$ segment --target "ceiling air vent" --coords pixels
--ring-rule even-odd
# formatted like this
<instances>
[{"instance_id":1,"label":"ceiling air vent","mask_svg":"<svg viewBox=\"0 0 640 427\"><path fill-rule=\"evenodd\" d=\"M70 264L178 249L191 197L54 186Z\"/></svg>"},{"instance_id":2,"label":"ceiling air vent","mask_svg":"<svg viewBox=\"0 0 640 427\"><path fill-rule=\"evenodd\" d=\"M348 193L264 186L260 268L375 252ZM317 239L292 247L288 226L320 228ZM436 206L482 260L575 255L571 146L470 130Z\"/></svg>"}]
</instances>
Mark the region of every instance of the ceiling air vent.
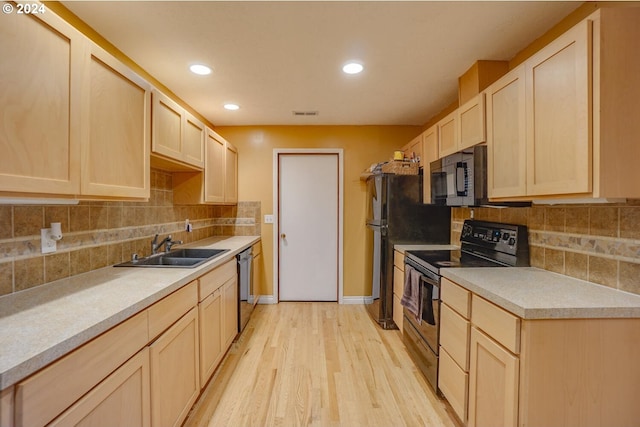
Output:
<instances>
[{"instance_id":1,"label":"ceiling air vent","mask_svg":"<svg viewBox=\"0 0 640 427\"><path fill-rule=\"evenodd\" d=\"M294 111L292 112L294 116L318 116L319 112L317 111Z\"/></svg>"}]
</instances>

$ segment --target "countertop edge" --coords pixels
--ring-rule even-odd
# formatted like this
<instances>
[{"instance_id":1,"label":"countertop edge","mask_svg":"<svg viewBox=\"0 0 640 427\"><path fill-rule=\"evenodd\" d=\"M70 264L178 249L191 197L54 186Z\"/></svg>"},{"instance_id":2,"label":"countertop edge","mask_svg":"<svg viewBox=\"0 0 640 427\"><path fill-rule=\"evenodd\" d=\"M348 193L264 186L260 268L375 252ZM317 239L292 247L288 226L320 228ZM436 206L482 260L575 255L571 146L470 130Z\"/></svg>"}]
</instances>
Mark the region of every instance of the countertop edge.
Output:
<instances>
[{"instance_id":1,"label":"countertop edge","mask_svg":"<svg viewBox=\"0 0 640 427\"><path fill-rule=\"evenodd\" d=\"M52 346L5 369L0 375L0 391L12 386L62 357L78 348L155 303L206 273L227 262L240 252L260 241L261 236L217 236L185 245L184 247L198 248L224 244L224 241L237 237L249 240L221 256L192 269L188 268L181 269L185 274L179 279L157 290L141 300L129 306L98 321L72 336L65 339ZM82 274L86 277L91 277L92 273L97 275L101 271L108 271L116 267L109 266L101 269ZM69 278L39 286L43 291L48 286L55 286L60 283L72 279ZM120 271L129 270L137 271L146 270L134 267L117 267ZM11 298L10 294L2 298ZM220 237L226 238L219 241Z\"/></svg>"}]
</instances>

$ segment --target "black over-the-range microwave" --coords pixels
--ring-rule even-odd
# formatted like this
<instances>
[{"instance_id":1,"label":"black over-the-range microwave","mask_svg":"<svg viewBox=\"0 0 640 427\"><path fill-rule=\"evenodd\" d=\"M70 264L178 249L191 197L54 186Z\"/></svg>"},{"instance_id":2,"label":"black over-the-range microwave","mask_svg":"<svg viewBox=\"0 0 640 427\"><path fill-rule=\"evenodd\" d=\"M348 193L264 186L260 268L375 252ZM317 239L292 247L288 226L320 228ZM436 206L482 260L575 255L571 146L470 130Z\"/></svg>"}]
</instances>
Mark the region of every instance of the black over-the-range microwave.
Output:
<instances>
[{"instance_id":1,"label":"black over-the-range microwave","mask_svg":"<svg viewBox=\"0 0 640 427\"><path fill-rule=\"evenodd\" d=\"M436 205L461 206L530 206L530 202L519 202L497 203L488 201L487 184L487 145L478 145L450 155L430 163L431 203Z\"/></svg>"}]
</instances>

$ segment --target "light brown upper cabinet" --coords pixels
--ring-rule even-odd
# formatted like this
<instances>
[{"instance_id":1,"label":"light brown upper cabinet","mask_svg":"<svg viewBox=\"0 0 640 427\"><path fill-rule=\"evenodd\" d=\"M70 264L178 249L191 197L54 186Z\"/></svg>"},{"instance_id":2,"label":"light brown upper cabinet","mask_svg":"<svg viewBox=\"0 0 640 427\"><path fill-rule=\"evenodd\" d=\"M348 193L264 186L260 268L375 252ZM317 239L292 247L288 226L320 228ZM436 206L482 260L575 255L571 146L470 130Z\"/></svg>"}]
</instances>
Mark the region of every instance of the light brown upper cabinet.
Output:
<instances>
[{"instance_id":1,"label":"light brown upper cabinet","mask_svg":"<svg viewBox=\"0 0 640 427\"><path fill-rule=\"evenodd\" d=\"M420 134L406 145L403 148L405 158L410 159L419 159L419 167L423 167L423 138L422 134Z\"/></svg>"},{"instance_id":2,"label":"light brown upper cabinet","mask_svg":"<svg viewBox=\"0 0 640 427\"><path fill-rule=\"evenodd\" d=\"M438 159L438 127L434 125L422 133L423 153L421 162L424 165L423 170L423 199L424 203L431 204L431 184L430 163Z\"/></svg>"},{"instance_id":3,"label":"light brown upper cabinet","mask_svg":"<svg viewBox=\"0 0 640 427\"><path fill-rule=\"evenodd\" d=\"M437 123L438 137L439 157L441 158L458 151L459 142L458 129L458 110L455 110L447 115Z\"/></svg>"},{"instance_id":4,"label":"light brown upper cabinet","mask_svg":"<svg viewBox=\"0 0 640 427\"><path fill-rule=\"evenodd\" d=\"M519 68L510 72L507 76L489 88L488 97L489 120L488 143L490 150L488 161L489 177L493 176L493 182L489 181L489 197L518 199L557 198L640 198L640 170L636 164L640 154L640 144L636 143L640 135L640 102L640 60L635 47L640 37L640 9L621 7L600 9L532 56ZM517 89L517 99L507 100L500 87L507 80L524 71L524 93ZM525 182L522 186L522 150L523 138L525 150ZM520 111L524 102L524 138L521 134ZM507 101L517 108L517 112L508 110ZM514 92L507 96L516 96L515 89L509 89ZM518 121L509 125L517 116Z\"/></svg>"},{"instance_id":5,"label":"light brown upper cabinet","mask_svg":"<svg viewBox=\"0 0 640 427\"><path fill-rule=\"evenodd\" d=\"M4 160L0 166L0 187L3 196L56 196L81 198L142 199L149 197L149 136L150 86L144 81L53 13L35 15L23 15L5 21L0 31L0 56L11 59L0 64L0 103L3 107L0 123L0 147Z\"/></svg>"},{"instance_id":6,"label":"light brown upper cabinet","mask_svg":"<svg viewBox=\"0 0 640 427\"><path fill-rule=\"evenodd\" d=\"M82 143L81 178L81 194L108 197L148 198L150 193L150 166L149 162L151 89L149 84L97 45L90 43L90 54L85 56L89 88L83 92L81 115Z\"/></svg>"},{"instance_id":7,"label":"light brown upper cabinet","mask_svg":"<svg viewBox=\"0 0 640 427\"><path fill-rule=\"evenodd\" d=\"M485 93L480 93L454 111L449 114L437 123L439 139L439 157L441 158L486 141L485 108Z\"/></svg>"},{"instance_id":8,"label":"light brown upper cabinet","mask_svg":"<svg viewBox=\"0 0 640 427\"><path fill-rule=\"evenodd\" d=\"M202 169L204 165L204 148L205 126L192 115L174 101L159 91L154 89L152 93L153 104L152 133L152 154L160 157L155 160L159 167L170 170L189 170Z\"/></svg>"},{"instance_id":9,"label":"light brown upper cabinet","mask_svg":"<svg viewBox=\"0 0 640 427\"><path fill-rule=\"evenodd\" d=\"M181 204L198 204L202 203L217 204L236 204L238 199L237 194L237 166L238 156L237 149L213 130L206 128L205 151L205 165L204 172L179 172L173 174L174 196L174 203Z\"/></svg>"}]
</instances>

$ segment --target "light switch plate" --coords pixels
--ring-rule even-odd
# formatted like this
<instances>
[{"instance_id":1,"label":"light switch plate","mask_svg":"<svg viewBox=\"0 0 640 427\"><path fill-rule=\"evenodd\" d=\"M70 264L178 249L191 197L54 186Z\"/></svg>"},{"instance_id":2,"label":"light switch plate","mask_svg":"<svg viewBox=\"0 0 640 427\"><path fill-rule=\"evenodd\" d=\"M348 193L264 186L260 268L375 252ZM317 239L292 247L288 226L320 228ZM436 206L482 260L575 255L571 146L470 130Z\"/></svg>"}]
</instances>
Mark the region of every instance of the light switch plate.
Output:
<instances>
[{"instance_id":1,"label":"light switch plate","mask_svg":"<svg viewBox=\"0 0 640 427\"><path fill-rule=\"evenodd\" d=\"M265 215L264 218L264 223L267 224L273 224L274 222L274 216L272 215Z\"/></svg>"},{"instance_id":2,"label":"light switch plate","mask_svg":"<svg viewBox=\"0 0 640 427\"><path fill-rule=\"evenodd\" d=\"M50 229L41 229L41 251L43 254L56 252L57 248L57 242L50 237Z\"/></svg>"}]
</instances>

